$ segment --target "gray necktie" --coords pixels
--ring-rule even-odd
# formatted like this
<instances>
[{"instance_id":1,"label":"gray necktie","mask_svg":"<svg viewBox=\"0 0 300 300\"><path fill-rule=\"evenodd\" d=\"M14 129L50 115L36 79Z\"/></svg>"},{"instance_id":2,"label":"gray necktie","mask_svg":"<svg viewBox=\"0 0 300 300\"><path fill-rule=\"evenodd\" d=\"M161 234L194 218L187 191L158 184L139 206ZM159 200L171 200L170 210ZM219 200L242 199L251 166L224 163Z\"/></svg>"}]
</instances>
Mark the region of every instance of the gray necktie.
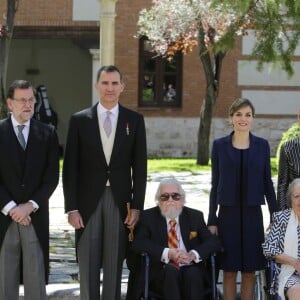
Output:
<instances>
[{"instance_id":1,"label":"gray necktie","mask_svg":"<svg viewBox=\"0 0 300 300\"><path fill-rule=\"evenodd\" d=\"M25 138L24 137L23 132L22 132L25 126L26 125L19 125L17 126L18 130L18 136L17 136L20 143L23 149L25 150L26 146Z\"/></svg>"},{"instance_id":2,"label":"gray necktie","mask_svg":"<svg viewBox=\"0 0 300 300\"><path fill-rule=\"evenodd\" d=\"M110 111L106 111L106 115L103 125L105 132L108 138L110 135L112 130L112 126L110 116L111 112Z\"/></svg>"}]
</instances>

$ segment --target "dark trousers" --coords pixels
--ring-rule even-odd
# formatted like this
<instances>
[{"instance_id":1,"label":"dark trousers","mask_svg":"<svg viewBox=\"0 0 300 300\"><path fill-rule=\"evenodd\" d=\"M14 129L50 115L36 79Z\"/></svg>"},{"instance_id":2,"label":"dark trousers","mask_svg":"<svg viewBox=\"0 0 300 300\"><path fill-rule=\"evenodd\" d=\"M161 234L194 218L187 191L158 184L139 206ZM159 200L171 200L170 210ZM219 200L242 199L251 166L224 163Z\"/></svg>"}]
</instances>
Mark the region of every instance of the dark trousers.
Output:
<instances>
[{"instance_id":1,"label":"dark trousers","mask_svg":"<svg viewBox=\"0 0 300 300\"><path fill-rule=\"evenodd\" d=\"M184 266L179 269L175 268L172 264L168 264L164 266L161 276L157 276L151 283L151 288L152 288L164 297L164 300L204 300L204 279L203 272L205 272L205 269L201 263L201 265L197 264L189 266Z\"/></svg>"}]
</instances>

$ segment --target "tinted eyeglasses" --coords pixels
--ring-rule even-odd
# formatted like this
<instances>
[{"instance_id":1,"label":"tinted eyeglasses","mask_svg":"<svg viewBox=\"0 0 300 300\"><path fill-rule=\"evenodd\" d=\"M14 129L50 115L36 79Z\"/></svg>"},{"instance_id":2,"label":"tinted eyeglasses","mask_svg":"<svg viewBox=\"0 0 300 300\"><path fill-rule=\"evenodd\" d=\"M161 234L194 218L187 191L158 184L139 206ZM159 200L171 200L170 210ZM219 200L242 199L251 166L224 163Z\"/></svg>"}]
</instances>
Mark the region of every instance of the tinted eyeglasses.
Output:
<instances>
[{"instance_id":1,"label":"tinted eyeglasses","mask_svg":"<svg viewBox=\"0 0 300 300\"><path fill-rule=\"evenodd\" d=\"M178 201L181 200L182 197L181 194L177 193L165 193L160 195L160 200L163 201L168 201L171 196L172 200Z\"/></svg>"},{"instance_id":2,"label":"tinted eyeglasses","mask_svg":"<svg viewBox=\"0 0 300 300\"><path fill-rule=\"evenodd\" d=\"M31 98L27 99L23 98L18 99L16 98L12 98L12 100L16 101L16 102L21 104L24 105L28 102L30 104L34 104L36 103L36 99L35 98Z\"/></svg>"}]
</instances>

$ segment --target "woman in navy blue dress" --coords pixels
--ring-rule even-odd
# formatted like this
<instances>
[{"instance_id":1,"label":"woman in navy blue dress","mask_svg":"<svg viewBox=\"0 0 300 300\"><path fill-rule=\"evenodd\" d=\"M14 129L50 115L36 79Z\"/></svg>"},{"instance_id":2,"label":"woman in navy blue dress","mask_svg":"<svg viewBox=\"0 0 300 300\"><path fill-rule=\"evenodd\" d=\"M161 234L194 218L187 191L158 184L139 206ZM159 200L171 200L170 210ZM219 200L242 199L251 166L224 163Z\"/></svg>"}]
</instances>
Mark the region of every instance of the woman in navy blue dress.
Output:
<instances>
[{"instance_id":1,"label":"woman in navy blue dress","mask_svg":"<svg viewBox=\"0 0 300 300\"><path fill-rule=\"evenodd\" d=\"M261 245L264 240L264 234L263 217L261 207L267 199L270 215L276 210L276 198L271 175L269 145L267 141L250 133L251 126L253 122L255 110L251 102L247 99L237 99L230 107L229 114L233 127L233 132L229 135L215 140L212 149L212 186L210 196L210 201L208 223L211 232L218 235L222 242L224 251L220 259L220 267L224 272L224 279L223 284L225 300L234 300L236 296L236 282L237 272L241 270L242 276L241 292L243 300L252 300L254 292L255 271L264 269L266 264Z\"/></svg>"}]
</instances>

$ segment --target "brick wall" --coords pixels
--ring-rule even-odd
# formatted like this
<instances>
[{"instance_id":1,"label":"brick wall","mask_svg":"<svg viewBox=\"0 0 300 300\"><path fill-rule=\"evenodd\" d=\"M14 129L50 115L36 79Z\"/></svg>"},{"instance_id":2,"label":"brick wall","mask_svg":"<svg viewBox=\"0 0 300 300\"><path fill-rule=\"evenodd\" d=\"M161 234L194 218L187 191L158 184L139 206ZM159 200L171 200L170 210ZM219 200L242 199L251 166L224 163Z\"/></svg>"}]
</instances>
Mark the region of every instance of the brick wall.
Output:
<instances>
[{"instance_id":1,"label":"brick wall","mask_svg":"<svg viewBox=\"0 0 300 300\"><path fill-rule=\"evenodd\" d=\"M116 32L116 54L115 52L116 64L122 69L125 74L127 79L126 86L126 90L122 98L122 103L142 112L146 116L153 117L153 116L176 117L195 117L199 116L200 109L205 93L206 82L201 62L196 48L190 53L184 56L183 61L183 79L182 108L166 108L162 109L140 108L137 107L138 99L138 39L134 37L137 31L138 12L143 8L148 7L152 3L148 0L131 1L130 7L126 1L118 0L117 5ZM239 53L239 49L228 53L224 59L220 87L220 92L216 109L215 116L227 116L228 107L235 98L240 96L240 91L236 84L237 80L236 60Z\"/></svg>"},{"instance_id":2,"label":"brick wall","mask_svg":"<svg viewBox=\"0 0 300 300\"><path fill-rule=\"evenodd\" d=\"M73 0L20 0L18 10L16 14L15 22L15 26L72 26L80 24L82 26L94 26L99 22L72 22L72 10ZM0 6L0 11L5 11L6 1L2 0Z\"/></svg>"}]
</instances>

